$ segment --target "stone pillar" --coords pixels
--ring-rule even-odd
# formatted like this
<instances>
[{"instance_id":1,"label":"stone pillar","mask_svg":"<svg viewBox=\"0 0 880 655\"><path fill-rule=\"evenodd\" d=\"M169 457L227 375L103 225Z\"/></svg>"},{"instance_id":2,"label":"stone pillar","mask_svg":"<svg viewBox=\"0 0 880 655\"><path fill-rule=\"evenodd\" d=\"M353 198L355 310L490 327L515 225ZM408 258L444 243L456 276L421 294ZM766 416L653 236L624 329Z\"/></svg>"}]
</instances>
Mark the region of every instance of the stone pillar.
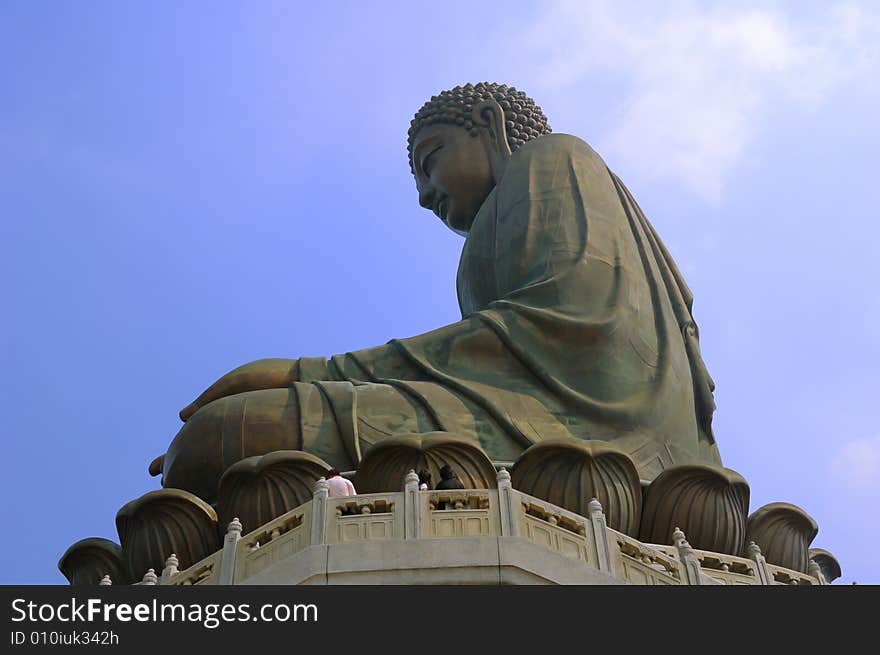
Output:
<instances>
[{"instance_id":1,"label":"stone pillar","mask_svg":"<svg viewBox=\"0 0 880 655\"><path fill-rule=\"evenodd\" d=\"M228 525L222 548L217 581L217 585L230 585L234 584L235 563L237 551L237 545L241 536L242 528L242 524L236 516Z\"/></svg>"},{"instance_id":2,"label":"stone pillar","mask_svg":"<svg viewBox=\"0 0 880 655\"><path fill-rule=\"evenodd\" d=\"M497 472L497 483L501 529L501 535L511 537L519 536L519 516L517 511L517 505L514 499L510 473L503 467Z\"/></svg>"},{"instance_id":3,"label":"stone pillar","mask_svg":"<svg viewBox=\"0 0 880 655\"><path fill-rule=\"evenodd\" d=\"M419 538L420 526L420 510L419 479L414 470L410 470L405 477L404 496L404 539L415 539Z\"/></svg>"},{"instance_id":4,"label":"stone pillar","mask_svg":"<svg viewBox=\"0 0 880 655\"><path fill-rule=\"evenodd\" d=\"M597 563L599 570L613 576L614 574L610 547L607 530L607 525L602 506L595 497L588 504L588 512L593 534L594 545L597 556Z\"/></svg>"},{"instance_id":5,"label":"stone pillar","mask_svg":"<svg viewBox=\"0 0 880 655\"><path fill-rule=\"evenodd\" d=\"M327 502L329 491L329 486L325 478L320 477L315 485L312 506L311 535L310 545L322 545L325 543L325 530Z\"/></svg>"},{"instance_id":6,"label":"stone pillar","mask_svg":"<svg viewBox=\"0 0 880 655\"><path fill-rule=\"evenodd\" d=\"M168 584L171 578L178 573L179 561L175 554L171 554L166 560L165 567L162 572L159 582L159 584L164 585Z\"/></svg>"},{"instance_id":7,"label":"stone pillar","mask_svg":"<svg viewBox=\"0 0 880 655\"><path fill-rule=\"evenodd\" d=\"M689 585L703 585L700 563L682 530L677 526L673 533L673 540L675 545L682 571L684 580Z\"/></svg>"},{"instance_id":8,"label":"stone pillar","mask_svg":"<svg viewBox=\"0 0 880 655\"><path fill-rule=\"evenodd\" d=\"M748 558L755 562L756 574L760 585L768 585L772 584L772 579L766 565L766 561L761 552L760 548L754 541L750 541L746 548L746 554Z\"/></svg>"},{"instance_id":9,"label":"stone pillar","mask_svg":"<svg viewBox=\"0 0 880 655\"><path fill-rule=\"evenodd\" d=\"M141 584L146 585L155 586L158 582L158 577L156 574L154 569L150 568L144 575Z\"/></svg>"}]
</instances>

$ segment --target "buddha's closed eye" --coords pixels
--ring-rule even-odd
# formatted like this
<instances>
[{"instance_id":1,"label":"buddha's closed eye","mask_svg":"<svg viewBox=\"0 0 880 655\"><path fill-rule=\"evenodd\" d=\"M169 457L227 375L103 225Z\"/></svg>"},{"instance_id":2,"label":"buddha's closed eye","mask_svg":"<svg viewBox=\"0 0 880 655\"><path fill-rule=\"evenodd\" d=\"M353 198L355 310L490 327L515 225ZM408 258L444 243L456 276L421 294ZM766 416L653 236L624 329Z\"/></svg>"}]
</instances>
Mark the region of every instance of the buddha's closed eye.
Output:
<instances>
[{"instance_id":1,"label":"buddha's closed eye","mask_svg":"<svg viewBox=\"0 0 880 655\"><path fill-rule=\"evenodd\" d=\"M421 168L425 176L430 176L430 168L432 163L433 157L443 146L442 145L438 145L429 151L422 157L421 164Z\"/></svg>"}]
</instances>

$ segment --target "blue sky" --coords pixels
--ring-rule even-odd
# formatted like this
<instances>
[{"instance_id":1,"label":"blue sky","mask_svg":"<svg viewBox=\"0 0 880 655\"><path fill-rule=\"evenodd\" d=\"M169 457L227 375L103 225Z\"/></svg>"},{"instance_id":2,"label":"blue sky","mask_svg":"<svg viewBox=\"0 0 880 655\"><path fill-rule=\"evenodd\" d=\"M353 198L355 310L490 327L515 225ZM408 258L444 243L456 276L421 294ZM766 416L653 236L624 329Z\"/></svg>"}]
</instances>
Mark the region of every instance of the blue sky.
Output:
<instances>
[{"instance_id":1,"label":"blue sky","mask_svg":"<svg viewBox=\"0 0 880 655\"><path fill-rule=\"evenodd\" d=\"M413 113L434 93L464 82L499 81L524 89L542 106L554 131L579 135L594 146L629 187L677 261L694 293L704 358L717 384L715 430L724 463L750 481L752 510L773 500L796 503L821 526L815 545L835 552L844 570L840 582L880 583L876 510L880 480L880 433L875 414L880 361L878 224L880 152L880 11L875 3L672 3L647 10L621 2L451 3L448 11L396 2L340 3L316 9L285 2L7 2L0 4L0 243L3 443L9 459L2 479L4 539L2 583L64 583L55 562L69 544L89 535L116 539L114 516L124 503L157 486L146 465L167 447L180 425L177 412L223 372L259 357L332 355L420 333L460 319L453 284L462 241L419 205L406 159L406 131Z\"/></svg>"}]
</instances>

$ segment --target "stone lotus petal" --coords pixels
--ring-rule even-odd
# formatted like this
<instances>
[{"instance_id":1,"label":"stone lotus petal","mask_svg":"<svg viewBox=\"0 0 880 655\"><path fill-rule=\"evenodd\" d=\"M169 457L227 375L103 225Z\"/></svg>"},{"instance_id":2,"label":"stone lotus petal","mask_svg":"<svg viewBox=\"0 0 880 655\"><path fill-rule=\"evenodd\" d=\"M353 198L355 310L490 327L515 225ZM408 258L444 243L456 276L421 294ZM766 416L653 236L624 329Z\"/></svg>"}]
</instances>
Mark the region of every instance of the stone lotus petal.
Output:
<instances>
[{"instance_id":1,"label":"stone lotus petal","mask_svg":"<svg viewBox=\"0 0 880 655\"><path fill-rule=\"evenodd\" d=\"M108 575L113 583L120 584L127 584L132 580L126 575L122 557L122 548L114 542L104 538L93 537L77 541L68 548L59 560L58 567L72 585L98 585L104 575Z\"/></svg>"},{"instance_id":2,"label":"stone lotus petal","mask_svg":"<svg viewBox=\"0 0 880 655\"><path fill-rule=\"evenodd\" d=\"M759 545L766 560L770 563L804 573L808 573L809 557L809 545L818 533L818 526L813 518L800 508L790 503L777 502L764 505L749 516L747 540L752 541Z\"/></svg>"},{"instance_id":3,"label":"stone lotus petal","mask_svg":"<svg viewBox=\"0 0 880 655\"><path fill-rule=\"evenodd\" d=\"M221 527L238 517L246 532L253 530L294 508L312 499L315 482L326 474L331 466L319 457L301 451L291 450L280 450L263 455L246 458L229 467L222 476L219 485L218 513Z\"/></svg>"},{"instance_id":4,"label":"stone lotus petal","mask_svg":"<svg viewBox=\"0 0 880 655\"><path fill-rule=\"evenodd\" d=\"M633 537L637 533L642 506L642 490L635 464L624 452L604 441L584 441L572 439L551 439L535 444L522 453L511 469L511 484L516 489L587 517L588 503L595 497L603 508L608 526Z\"/></svg>"},{"instance_id":5,"label":"stone lotus petal","mask_svg":"<svg viewBox=\"0 0 880 655\"><path fill-rule=\"evenodd\" d=\"M661 472L647 488L638 539L650 543L673 544L673 533L677 526L684 532L692 548L740 556L745 540L745 529L749 498L749 487L744 478L731 469L699 464L690 464L671 467Z\"/></svg>"},{"instance_id":6,"label":"stone lotus petal","mask_svg":"<svg viewBox=\"0 0 880 655\"><path fill-rule=\"evenodd\" d=\"M832 553L824 549L812 548L808 550L809 559L817 564L825 580L829 583L841 576L841 568L837 560Z\"/></svg>"},{"instance_id":7,"label":"stone lotus petal","mask_svg":"<svg viewBox=\"0 0 880 655\"><path fill-rule=\"evenodd\" d=\"M195 495L181 489L163 489L149 492L123 506L116 515L116 525L122 546L123 558L129 579L139 580L148 569L162 570L168 557L174 553L177 557L181 571L221 548L217 527L217 517L213 508Z\"/></svg>"},{"instance_id":8,"label":"stone lotus petal","mask_svg":"<svg viewBox=\"0 0 880 655\"><path fill-rule=\"evenodd\" d=\"M440 481L439 469L447 463L453 468L466 488L479 489L495 488L496 484L496 470L490 459L475 440L444 432L420 433L404 434L393 436L374 445L365 455L359 465L354 482L357 493L372 493L398 491L403 488L405 475L411 470L427 469L432 475L432 484Z\"/></svg>"}]
</instances>

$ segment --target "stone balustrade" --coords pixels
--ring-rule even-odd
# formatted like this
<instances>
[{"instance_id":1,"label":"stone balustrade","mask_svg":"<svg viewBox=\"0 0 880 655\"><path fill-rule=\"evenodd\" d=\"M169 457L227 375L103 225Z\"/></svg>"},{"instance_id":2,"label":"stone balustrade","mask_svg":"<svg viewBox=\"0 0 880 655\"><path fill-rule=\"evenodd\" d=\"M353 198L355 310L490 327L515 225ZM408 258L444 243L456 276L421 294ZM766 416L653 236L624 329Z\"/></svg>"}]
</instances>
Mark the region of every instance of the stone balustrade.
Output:
<instances>
[{"instance_id":1,"label":"stone balustrade","mask_svg":"<svg viewBox=\"0 0 880 655\"><path fill-rule=\"evenodd\" d=\"M373 584L549 582L582 584L701 585L826 585L822 578L768 564L754 544L750 545L748 558L692 549L681 531L676 529L673 545L646 544L608 527L599 501L591 501L586 517L513 489L506 469L498 472L498 489L418 491L416 476L408 474L402 492L328 498L326 480L318 480L312 500L244 535L237 519L229 524L222 549L182 571L177 571L177 558L171 553L160 576L150 569L138 585L279 584L353 582Z\"/></svg>"},{"instance_id":2,"label":"stone balustrade","mask_svg":"<svg viewBox=\"0 0 880 655\"><path fill-rule=\"evenodd\" d=\"M822 583L816 578L810 575L791 570L780 566L769 564L766 565L767 570L771 577L771 584L778 585L810 586Z\"/></svg>"},{"instance_id":3,"label":"stone balustrade","mask_svg":"<svg viewBox=\"0 0 880 655\"><path fill-rule=\"evenodd\" d=\"M702 575L711 579L705 584L746 585L756 585L761 584L756 562L746 558L708 551L693 549L693 555L697 560ZM650 547L672 557L676 557L676 547L672 546L653 544L649 544ZM812 584L818 584L818 580L814 580Z\"/></svg>"},{"instance_id":4,"label":"stone balustrade","mask_svg":"<svg viewBox=\"0 0 880 655\"><path fill-rule=\"evenodd\" d=\"M187 569L179 572L170 577L167 582L161 583L181 586L194 585L205 585L218 584L217 580L219 573L222 551L217 552L203 559Z\"/></svg>"},{"instance_id":5,"label":"stone balustrade","mask_svg":"<svg viewBox=\"0 0 880 655\"><path fill-rule=\"evenodd\" d=\"M247 579L280 561L293 556L311 545L311 524L315 502L314 499L275 519L258 529L239 538L234 548L230 548L229 556L235 558L231 568L234 572L232 583Z\"/></svg>"},{"instance_id":6,"label":"stone balustrade","mask_svg":"<svg viewBox=\"0 0 880 655\"><path fill-rule=\"evenodd\" d=\"M681 585L690 583L682 562L674 551L670 553L651 545L642 543L631 537L609 529L613 536L615 570L618 576L631 583L646 585Z\"/></svg>"},{"instance_id":7,"label":"stone balustrade","mask_svg":"<svg viewBox=\"0 0 880 655\"><path fill-rule=\"evenodd\" d=\"M329 544L347 543L365 541L404 539L403 493L380 493L328 499L323 538L320 543Z\"/></svg>"},{"instance_id":8,"label":"stone balustrade","mask_svg":"<svg viewBox=\"0 0 880 655\"><path fill-rule=\"evenodd\" d=\"M426 539L457 537L490 537L498 534L500 525L498 513L497 490L451 490L449 491L422 491L419 497L419 538Z\"/></svg>"},{"instance_id":9,"label":"stone balustrade","mask_svg":"<svg viewBox=\"0 0 880 655\"><path fill-rule=\"evenodd\" d=\"M518 513L519 533L522 537L569 558L581 561L588 565L597 567L598 557L595 548L591 548L592 528L588 519L532 496L514 491L518 505Z\"/></svg>"}]
</instances>

